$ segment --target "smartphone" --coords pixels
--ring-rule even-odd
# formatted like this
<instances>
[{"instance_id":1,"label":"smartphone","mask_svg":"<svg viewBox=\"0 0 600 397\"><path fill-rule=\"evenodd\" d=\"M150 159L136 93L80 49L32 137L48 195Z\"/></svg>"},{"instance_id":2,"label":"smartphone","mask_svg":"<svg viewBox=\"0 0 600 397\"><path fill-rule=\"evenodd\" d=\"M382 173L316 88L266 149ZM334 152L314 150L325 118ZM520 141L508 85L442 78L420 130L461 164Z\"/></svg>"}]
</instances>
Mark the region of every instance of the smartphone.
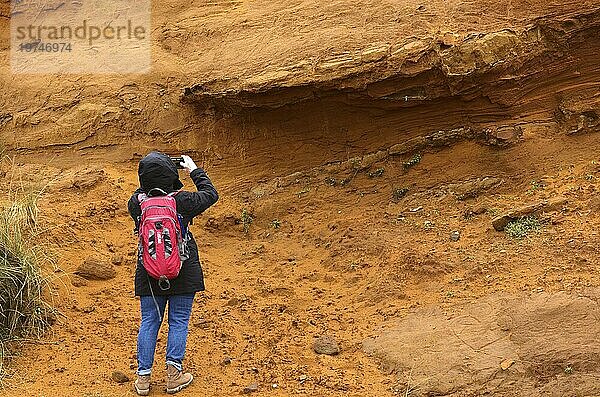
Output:
<instances>
[{"instance_id":1,"label":"smartphone","mask_svg":"<svg viewBox=\"0 0 600 397\"><path fill-rule=\"evenodd\" d=\"M181 164L184 160L183 161L183 157L179 156L181 157L170 157L170 158L179 170L184 168Z\"/></svg>"}]
</instances>

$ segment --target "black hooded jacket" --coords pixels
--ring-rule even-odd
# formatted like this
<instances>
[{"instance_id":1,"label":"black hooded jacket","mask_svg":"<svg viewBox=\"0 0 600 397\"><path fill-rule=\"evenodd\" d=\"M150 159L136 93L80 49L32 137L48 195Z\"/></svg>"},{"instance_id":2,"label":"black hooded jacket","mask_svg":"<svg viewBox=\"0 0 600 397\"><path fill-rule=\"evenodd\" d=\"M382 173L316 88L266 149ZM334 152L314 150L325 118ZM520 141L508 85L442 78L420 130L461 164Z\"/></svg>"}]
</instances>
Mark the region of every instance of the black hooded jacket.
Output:
<instances>
[{"instance_id":1,"label":"black hooded jacket","mask_svg":"<svg viewBox=\"0 0 600 397\"><path fill-rule=\"evenodd\" d=\"M156 280L149 276L138 258L135 276L135 296L162 295L168 295L191 294L205 289L202 270L199 258L197 244L190 231L190 238L188 245L190 256L183 264L178 277L170 281L171 287L165 291L160 289ZM154 188L159 188L169 193L180 189L184 186L179 179L177 168L168 156L158 152L152 152L140 161L138 171L140 186L128 201L128 210L135 223L135 230L137 231L141 214L141 209L139 204L138 195L149 191ZM198 191L194 192L181 191L175 195L177 210L182 217L185 225L189 225L195 217L203 212L218 200L218 193L203 169L198 168L189 174Z\"/></svg>"}]
</instances>

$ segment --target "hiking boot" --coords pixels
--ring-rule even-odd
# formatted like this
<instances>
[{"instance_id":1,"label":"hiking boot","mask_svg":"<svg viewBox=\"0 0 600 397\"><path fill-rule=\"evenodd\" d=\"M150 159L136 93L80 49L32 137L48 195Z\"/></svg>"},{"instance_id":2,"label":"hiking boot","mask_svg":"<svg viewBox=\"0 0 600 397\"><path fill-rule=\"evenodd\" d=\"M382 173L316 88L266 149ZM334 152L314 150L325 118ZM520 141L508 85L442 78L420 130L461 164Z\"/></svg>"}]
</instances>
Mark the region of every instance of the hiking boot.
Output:
<instances>
[{"instance_id":1,"label":"hiking boot","mask_svg":"<svg viewBox=\"0 0 600 397\"><path fill-rule=\"evenodd\" d=\"M188 373L184 373L171 365L167 365L167 388L166 392L169 394L173 394L178 392L190 385L193 379L192 374Z\"/></svg>"},{"instance_id":2,"label":"hiking boot","mask_svg":"<svg viewBox=\"0 0 600 397\"><path fill-rule=\"evenodd\" d=\"M139 375L134 383L134 387L137 394L141 396L146 396L149 394L150 386L150 375Z\"/></svg>"}]
</instances>

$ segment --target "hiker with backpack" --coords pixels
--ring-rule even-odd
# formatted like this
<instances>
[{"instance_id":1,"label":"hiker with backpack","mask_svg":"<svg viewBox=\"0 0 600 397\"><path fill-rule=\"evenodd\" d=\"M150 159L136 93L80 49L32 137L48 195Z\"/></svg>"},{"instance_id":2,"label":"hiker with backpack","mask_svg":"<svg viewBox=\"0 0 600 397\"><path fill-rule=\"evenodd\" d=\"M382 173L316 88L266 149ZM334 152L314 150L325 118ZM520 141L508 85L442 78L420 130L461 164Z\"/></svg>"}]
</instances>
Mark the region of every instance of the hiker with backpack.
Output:
<instances>
[{"instance_id":1,"label":"hiker with backpack","mask_svg":"<svg viewBox=\"0 0 600 397\"><path fill-rule=\"evenodd\" d=\"M203 274L198 255L198 247L188 227L194 219L218 200L217 191L203 169L197 167L191 158L186 156L173 160L168 156L159 152L152 152L140 161L138 171L140 186L128 201L128 210L135 223L135 230L139 237L137 265L135 275L135 295L140 297L141 321L137 343L137 378L133 386L138 395L149 395L150 379L158 333L166 307L168 302L168 322L169 326L166 353L166 364L167 370L166 385L167 393L176 393L189 385L193 379L192 374L183 371L182 361L185 353L189 322L195 293L204 290ZM179 179L178 167L187 171L197 188L197 192L181 191L183 185Z\"/></svg>"}]
</instances>

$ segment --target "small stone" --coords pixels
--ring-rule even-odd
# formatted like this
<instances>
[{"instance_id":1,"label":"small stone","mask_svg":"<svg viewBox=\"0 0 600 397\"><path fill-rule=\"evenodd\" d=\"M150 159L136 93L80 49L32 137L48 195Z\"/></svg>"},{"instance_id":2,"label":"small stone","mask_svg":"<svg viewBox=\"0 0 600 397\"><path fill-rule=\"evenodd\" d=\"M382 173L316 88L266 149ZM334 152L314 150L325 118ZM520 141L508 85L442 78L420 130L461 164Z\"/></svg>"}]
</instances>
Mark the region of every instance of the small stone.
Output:
<instances>
[{"instance_id":1,"label":"small stone","mask_svg":"<svg viewBox=\"0 0 600 397\"><path fill-rule=\"evenodd\" d=\"M82 308L81 309L82 312L88 314L94 312L96 308L92 305L93 306L86 306Z\"/></svg>"},{"instance_id":2,"label":"small stone","mask_svg":"<svg viewBox=\"0 0 600 397\"><path fill-rule=\"evenodd\" d=\"M120 371L113 371L111 375L111 379L117 383L125 383L130 381L130 378L124 373Z\"/></svg>"},{"instance_id":3,"label":"small stone","mask_svg":"<svg viewBox=\"0 0 600 397\"><path fill-rule=\"evenodd\" d=\"M207 320L203 318L199 318L193 325L196 327L202 328L205 329L209 327L211 322L210 320Z\"/></svg>"},{"instance_id":4,"label":"small stone","mask_svg":"<svg viewBox=\"0 0 600 397\"><path fill-rule=\"evenodd\" d=\"M460 232L458 231L452 231L450 235L450 240L454 242L457 242L460 238Z\"/></svg>"},{"instance_id":5,"label":"small stone","mask_svg":"<svg viewBox=\"0 0 600 397\"><path fill-rule=\"evenodd\" d=\"M501 369L505 371L511 367L515 362L514 360L510 359L506 359L502 361L500 365Z\"/></svg>"},{"instance_id":6,"label":"small stone","mask_svg":"<svg viewBox=\"0 0 600 397\"><path fill-rule=\"evenodd\" d=\"M88 284L86 279L78 275L75 274L71 276L70 281L71 279L71 284L75 287L80 287L85 286Z\"/></svg>"},{"instance_id":7,"label":"small stone","mask_svg":"<svg viewBox=\"0 0 600 397\"><path fill-rule=\"evenodd\" d=\"M243 391L244 394L249 394L258 391L259 387L257 383L252 383L244 388Z\"/></svg>"},{"instance_id":8,"label":"small stone","mask_svg":"<svg viewBox=\"0 0 600 397\"><path fill-rule=\"evenodd\" d=\"M236 306L240 304L240 300L238 298L234 297L230 299L229 299L227 303L226 302L226 306Z\"/></svg>"},{"instance_id":9,"label":"small stone","mask_svg":"<svg viewBox=\"0 0 600 397\"><path fill-rule=\"evenodd\" d=\"M78 267L74 273L88 280L107 280L116 277L116 272L113 266L109 263L99 258L91 256L84 260L82 264Z\"/></svg>"},{"instance_id":10,"label":"small stone","mask_svg":"<svg viewBox=\"0 0 600 397\"><path fill-rule=\"evenodd\" d=\"M503 126L496 128L489 128L484 131L486 138L486 143L492 146L506 147L514 144L519 141L523 138L523 129L519 126Z\"/></svg>"},{"instance_id":11,"label":"small stone","mask_svg":"<svg viewBox=\"0 0 600 397\"><path fill-rule=\"evenodd\" d=\"M232 360L230 357L227 357L222 360L221 365L226 366L231 364Z\"/></svg>"},{"instance_id":12,"label":"small stone","mask_svg":"<svg viewBox=\"0 0 600 397\"><path fill-rule=\"evenodd\" d=\"M122 264L123 262L123 255L119 254L114 254L111 259L112 264L118 266Z\"/></svg>"},{"instance_id":13,"label":"small stone","mask_svg":"<svg viewBox=\"0 0 600 397\"><path fill-rule=\"evenodd\" d=\"M485 206L481 205L476 207L475 206L472 210L472 213L475 215L479 215L483 214L487 212L487 208Z\"/></svg>"},{"instance_id":14,"label":"small stone","mask_svg":"<svg viewBox=\"0 0 600 397\"><path fill-rule=\"evenodd\" d=\"M337 341L333 337L325 335L325 336L316 337L313 343L313 350L318 354L336 355L340 353L340 349Z\"/></svg>"},{"instance_id":15,"label":"small stone","mask_svg":"<svg viewBox=\"0 0 600 397\"><path fill-rule=\"evenodd\" d=\"M445 46L455 46L460 40L460 35L457 34L452 32L444 32L440 35L442 36L439 38L440 43L444 45Z\"/></svg>"}]
</instances>

